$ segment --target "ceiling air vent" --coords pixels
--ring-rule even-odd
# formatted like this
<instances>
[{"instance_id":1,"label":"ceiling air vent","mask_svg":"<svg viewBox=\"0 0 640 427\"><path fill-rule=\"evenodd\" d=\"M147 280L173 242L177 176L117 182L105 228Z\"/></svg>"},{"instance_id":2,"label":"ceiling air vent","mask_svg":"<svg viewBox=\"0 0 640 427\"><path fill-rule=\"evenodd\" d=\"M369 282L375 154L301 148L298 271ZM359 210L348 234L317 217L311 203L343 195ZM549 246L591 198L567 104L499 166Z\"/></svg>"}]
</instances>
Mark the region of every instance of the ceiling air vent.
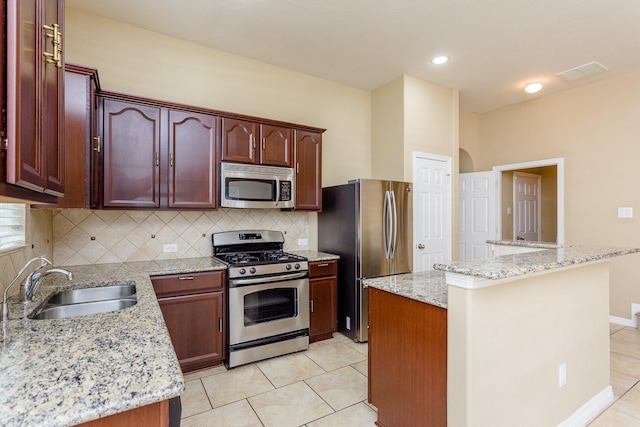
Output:
<instances>
[{"instance_id":1,"label":"ceiling air vent","mask_svg":"<svg viewBox=\"0 0 640 427\"><path fill-rule=\"evenodd\" d=\"M607 71L608 69L602 65L594 61L556 74L556 75L566 81L573 81Z\"/></svg>"}]
</instances>

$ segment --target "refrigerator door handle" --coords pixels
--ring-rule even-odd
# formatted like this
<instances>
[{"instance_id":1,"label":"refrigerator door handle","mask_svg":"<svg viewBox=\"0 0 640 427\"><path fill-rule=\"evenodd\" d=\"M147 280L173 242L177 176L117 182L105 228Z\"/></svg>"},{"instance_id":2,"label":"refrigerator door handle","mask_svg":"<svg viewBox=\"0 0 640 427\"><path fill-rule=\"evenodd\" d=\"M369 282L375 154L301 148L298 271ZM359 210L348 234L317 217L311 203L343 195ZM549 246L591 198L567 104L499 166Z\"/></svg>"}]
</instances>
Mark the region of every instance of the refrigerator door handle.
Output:
<instances>
[{"instance_id":1,"label":"refrigerator door handle","mask_svg":"<svg viewBox=\"0 0 640 427\"><path fill-rule=\"evenodd\" d=\"M390 254L390 226L389 228L390 222L389 214L390 212L390 198L389 191L386 191L384 200L383 209L383 225L382 223L383 231L383 242L385 253L385 258L389 260Z\"/></svg>"},{"instance_id":2,"label":"refrigerator door handle","mask_svg":"<svg viewBox=\"0 0 640 427\"><path fill-rule=\"evenodd\" d=\"M394 258L397 246L397 237L398 215L395 195L395 191L390 191L391 200L392 208L391 213L392 211L392 236L390 244L390 258Z\"/></svg>"}]
</instances>

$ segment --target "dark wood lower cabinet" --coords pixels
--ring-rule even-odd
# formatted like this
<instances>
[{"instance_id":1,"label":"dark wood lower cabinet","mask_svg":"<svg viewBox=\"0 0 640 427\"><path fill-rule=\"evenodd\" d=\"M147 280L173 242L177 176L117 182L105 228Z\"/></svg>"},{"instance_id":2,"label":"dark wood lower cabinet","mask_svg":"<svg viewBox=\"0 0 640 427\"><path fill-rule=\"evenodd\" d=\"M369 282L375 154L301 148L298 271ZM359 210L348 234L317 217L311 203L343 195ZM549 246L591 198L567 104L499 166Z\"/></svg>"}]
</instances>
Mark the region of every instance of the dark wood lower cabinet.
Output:
<instances>
[{"instance_id":1,"label":"dark wood lower cabinet","mask_svg":"<svg viewBox=\"0 0 640 427\"><path fill-rule=\"evenodd\" d=\"M165 322L181 367L184 373L216 365L222 363L225 357L225 333L226 323L224 286L225 274L222 270L217 272L185 274L153 277L152 281Z\"/></svg>"},{"instance_id":2,"label":"dark wood lower cabinet","mask_svg":"<svg viewBox=\"0 0 640 427\"><path fill-rule=\"evenodd\" d=\"M332 260L324 262L309 262L309 269L310 301L310 342L333 338L333 332L337 331L337 261Z\"/></svg>"},{"instance_id":3,"label":"dark wood lower cabinet","mask_svg":"<svg viewBox=\"0 0 640 427\"><path fill-rule=\"evenodd\" d=\"M369 287L369 401L378 408L378 418L376 425L383 427L446 427L447 420L447 310L442 308Z\"/></svg>"}]
</instances>

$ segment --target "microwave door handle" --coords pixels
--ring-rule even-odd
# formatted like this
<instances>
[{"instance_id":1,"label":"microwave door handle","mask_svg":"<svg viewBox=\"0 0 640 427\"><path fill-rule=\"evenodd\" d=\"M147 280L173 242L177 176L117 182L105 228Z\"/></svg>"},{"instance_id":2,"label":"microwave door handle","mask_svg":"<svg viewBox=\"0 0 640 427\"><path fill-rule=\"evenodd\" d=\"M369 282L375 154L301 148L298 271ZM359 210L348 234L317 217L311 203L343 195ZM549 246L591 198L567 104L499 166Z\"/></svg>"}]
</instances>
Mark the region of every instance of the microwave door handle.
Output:
<instances>
[{"instance_id":1,"label":"microwave door handle","mask_svg":"<svg viewBox=\"0 0 640 427\"><path fill-rule=\"evenodd\" d=\"M275 176L276 188L276 194L275 201L274 205L277 207L279 203L280 199L280 181L278 177L279 176Z\"/></svg>"}]
</instances>

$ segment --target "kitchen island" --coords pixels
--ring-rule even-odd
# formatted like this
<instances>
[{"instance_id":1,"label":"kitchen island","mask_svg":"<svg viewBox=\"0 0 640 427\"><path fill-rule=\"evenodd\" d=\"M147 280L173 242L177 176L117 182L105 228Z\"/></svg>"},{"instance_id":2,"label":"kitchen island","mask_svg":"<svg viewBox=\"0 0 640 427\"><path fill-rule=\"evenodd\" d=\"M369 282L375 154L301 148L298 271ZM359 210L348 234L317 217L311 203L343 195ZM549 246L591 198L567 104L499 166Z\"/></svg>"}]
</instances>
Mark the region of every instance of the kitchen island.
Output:
<instances>
[{"instance_id":1,"label":"kitchen island","mask_svg":"<svg viewBox=\"0 0 640 427\"><path fill-rule=\"evenodd\" d=\"M166 418L168 410L166 401L180 395L184 389L184 380L150 280L149 276L222 270L227 266L209 257L189 259L75 266L66 268L74 274L72 282L59 275L50 275L37 292L35 302L24 305L13 298L9 308L10 320L4 324L0 353L0 424L4 426L68 426L144 408L158 408L151 411L156 415ZM136 284L137 304L121 311L55 320L34 320L27 317L41 306L48 297L60 290L123 284Z\"/></svg>"},{"instance_id":2,"label":"kitchen island","mask_svg":"<svg viewBox=\"0 0 640 427\"><path fill-rule=\"evenodd\" d=\"M427 418L433 426L557 426L584 425L613 399L609 378L609 306L608 301L609 259L640 251L636 249L568 246L500 256L487 259L434 266L439 271L373 279L364 282L370 289L371 316L370 335L370 366L391 361L388 369L395 369L400 378L380 383L377 369L370 370L370 397L378 409L378 424L385 427L424 425ZM436 355L425 353L424 339L445 350L446 364ZM390 305L400 307L377 324L373 310ZM433 401L439 402L425 418L424 411L414 418L407 414L414 408L423 409ZM434 375L446 376L446 386L433 382ZM401 405L419 393L418 405ZM432 292L441 295L436 305L428 297ZM397 363L412 359L413 365L405 368ZM436 409L445 407L445 419ZM419 291L417 282L423 282L423 290ZM416 303L424 307L421 315ZM447 289L445 299L442 290L443 286ZM392 352L383 350L396 346ZM431 386L417 388L422 383Z\"/></svg>"}]
</instances>

